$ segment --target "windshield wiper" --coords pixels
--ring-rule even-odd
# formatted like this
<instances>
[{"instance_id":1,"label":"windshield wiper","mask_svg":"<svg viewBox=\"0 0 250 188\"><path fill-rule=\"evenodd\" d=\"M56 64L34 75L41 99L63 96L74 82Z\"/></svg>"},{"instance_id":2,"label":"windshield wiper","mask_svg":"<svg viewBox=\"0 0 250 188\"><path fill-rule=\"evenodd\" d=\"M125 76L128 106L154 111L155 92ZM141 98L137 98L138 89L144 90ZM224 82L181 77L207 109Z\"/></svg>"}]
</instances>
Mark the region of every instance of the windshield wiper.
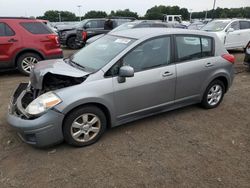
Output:
<instances>
[{"instance_id":1,"label":"windshield wiper","mask_svg":"<svg viewBox=\"0 0 250 188\"><path fill-rule=\"evenodd\" d=\"M78 66L76 67L78 67L82 69L85 69L85 67L80 64L77 63L70 58L64 58L63 60L67 63L75 67ZM76 66L75 66L75 65L76 65Z\"/></svg>"}]
</instances>

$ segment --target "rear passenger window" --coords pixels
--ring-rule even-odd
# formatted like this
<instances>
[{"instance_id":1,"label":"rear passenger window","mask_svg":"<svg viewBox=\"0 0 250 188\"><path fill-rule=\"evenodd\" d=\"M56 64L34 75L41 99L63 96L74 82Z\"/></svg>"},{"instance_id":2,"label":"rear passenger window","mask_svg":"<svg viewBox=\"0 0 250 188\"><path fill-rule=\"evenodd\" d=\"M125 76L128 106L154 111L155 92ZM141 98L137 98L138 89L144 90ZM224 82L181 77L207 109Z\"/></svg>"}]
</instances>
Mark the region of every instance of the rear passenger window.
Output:
<instances>
[{"instance_id":1,"label":"rear passenger window","mask_svg":"<svg viewBox=\"0 0 250 188\"><path fill-rule=\"evenodd\" d=\"M250 29L250 22L248 21L240 21L240 28L241 30L246 29Z\"/></svg>"},{"instance_id":2,"label":"rear passenger window","mask_svg":"<svg viewBox=\"0 0 250 188\"><path fill-rule=\"evenodd\" d=\"M204 57L208 57L213 56L213 39L209 37L198 37L181 36L177 36L176 39L177 51L179 52L177 53L178 59L179 61L183 61L197 59Z\"/></svg>"},{"instance_id":3,"label":"rear passenger window","mask_svg":"<svg viewBox=\"0 0 250 188\"><path fill-rule=\"evenodd\" d=\"M14 36L15 34L13 30L6 24L4 23L0 23L0 37L3 36Z\"/></svg>"},{"instance_id":4,"label":"rear passenger window","mask_svg":"<svg viewBox=\"0 0 250 188\"><path fill-rule=\"evenodd\" d=\"M200 37L195 37L181 36L177 36L176 38L177 52L178 50L177 56L178 54L178 59L179 61L183 61L195 59L201 58L202 56L201 42Z\"/></svg>"},{"instance_id":5,"label":"rear passenger window","mask_svg":"<svg viewBox=\"0 0 250 188\"><path fill-rule=\"evenodd\" d=\"M54 32L50 30L44 23L36 22L22 22L24 23L20 23L23 28L29 32L33 34L50 34Z\"/></svg>"}]
</instances>

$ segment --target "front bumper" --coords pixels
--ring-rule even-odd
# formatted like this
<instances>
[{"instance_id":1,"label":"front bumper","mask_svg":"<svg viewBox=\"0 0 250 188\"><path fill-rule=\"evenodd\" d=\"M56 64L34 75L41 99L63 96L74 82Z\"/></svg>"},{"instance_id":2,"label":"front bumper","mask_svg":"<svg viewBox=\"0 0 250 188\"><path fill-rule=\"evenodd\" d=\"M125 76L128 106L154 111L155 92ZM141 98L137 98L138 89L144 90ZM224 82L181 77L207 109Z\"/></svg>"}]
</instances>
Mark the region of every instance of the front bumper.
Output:
<instances>
[{"instance_id":1,"label":"front bumper","mask_svg":"<svg viewBox=\"0 0 250 188\"><path fill-rule=\"evenodd\" d=\"M15 92L11 100L9 107L9 111L7 115L7 122L16 130L23 141L34 146L39 147L47 147L59 143L63 140L62 125L64 117L62 113L52 110L47 111L46 113L39 117L35 118L28 118L22 113L24 109L18 105L21 99L20 97L24 91L26 85L21 83Z\"/></svg>"},{"instance_id":2,"label":"front bumper","mask_svg":"<svg viewBox=\"0 0 250 188\"><path fill-rule=\"evenodd\" d=\"M244 61L244 64L250 66L250 54L246 53Z\"/></svg>"}]
</instances>

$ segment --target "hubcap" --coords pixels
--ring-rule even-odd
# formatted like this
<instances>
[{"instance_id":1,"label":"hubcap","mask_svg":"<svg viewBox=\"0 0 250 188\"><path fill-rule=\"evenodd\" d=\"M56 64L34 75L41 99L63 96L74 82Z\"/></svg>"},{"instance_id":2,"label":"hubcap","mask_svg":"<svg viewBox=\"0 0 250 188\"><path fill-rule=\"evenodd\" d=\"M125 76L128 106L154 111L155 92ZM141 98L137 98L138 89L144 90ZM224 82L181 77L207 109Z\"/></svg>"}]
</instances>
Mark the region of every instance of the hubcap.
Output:
<instances>
[{"instance_id":1,"label":"hubcap","mask_svg":"<svg viewBox=\"0 0 250 188\"><path fill-rule=\"evenodd\" d=\"M23 60L21 64L22 68L25 72L30 73L32 66L38 62L38 60L34 57L27 57L24 59Z\"/></svg>"},{"instance_id":2,"label":"hubcap","mask_svg":"<svg viewBox=\"0 0 250 188\"><path fill-rule=\"evenodd\" d=\"M99 132L101 127L101 123L99 118L96 115L92 114L83 114L74 120L71 127L71 135L73 138L75 140L79 142L87 142L93 139L97 136Z\"/></svg>"},{"instance_id":3,"label":"hubcap","mask_svg":"<svg viewBox=\"0 0 250 188\"><path fill-rule=\"evenodd\" d=\"M218 104L220 101L222 97L222 87L220 85L216 84L217 85L212 86L208 93L207 100L209 105L213 106Z\"/></svg>"}]
</instances>

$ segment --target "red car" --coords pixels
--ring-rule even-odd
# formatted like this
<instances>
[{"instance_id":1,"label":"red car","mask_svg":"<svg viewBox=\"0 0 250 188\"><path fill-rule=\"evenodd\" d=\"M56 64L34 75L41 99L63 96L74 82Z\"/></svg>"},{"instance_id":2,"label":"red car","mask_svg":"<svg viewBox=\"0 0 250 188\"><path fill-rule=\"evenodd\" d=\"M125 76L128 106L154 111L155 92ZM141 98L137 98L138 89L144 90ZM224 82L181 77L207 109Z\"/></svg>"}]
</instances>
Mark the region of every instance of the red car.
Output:
<instances>
[{"instance_id":1,"label":"red car","mask_svg":"<svg viewBox=\"0 0 250 188\"><path fill-rule=\"evenodd\" d=\"M29 75L32 66L39 61L49 59L63 58L62 50L61 50L57 34L56 34L47 26L43 22L43 20L39 20L27 18L0 17L0 69L4 69L17 68L22 74Z\"/></svg>"}]
</instances>

